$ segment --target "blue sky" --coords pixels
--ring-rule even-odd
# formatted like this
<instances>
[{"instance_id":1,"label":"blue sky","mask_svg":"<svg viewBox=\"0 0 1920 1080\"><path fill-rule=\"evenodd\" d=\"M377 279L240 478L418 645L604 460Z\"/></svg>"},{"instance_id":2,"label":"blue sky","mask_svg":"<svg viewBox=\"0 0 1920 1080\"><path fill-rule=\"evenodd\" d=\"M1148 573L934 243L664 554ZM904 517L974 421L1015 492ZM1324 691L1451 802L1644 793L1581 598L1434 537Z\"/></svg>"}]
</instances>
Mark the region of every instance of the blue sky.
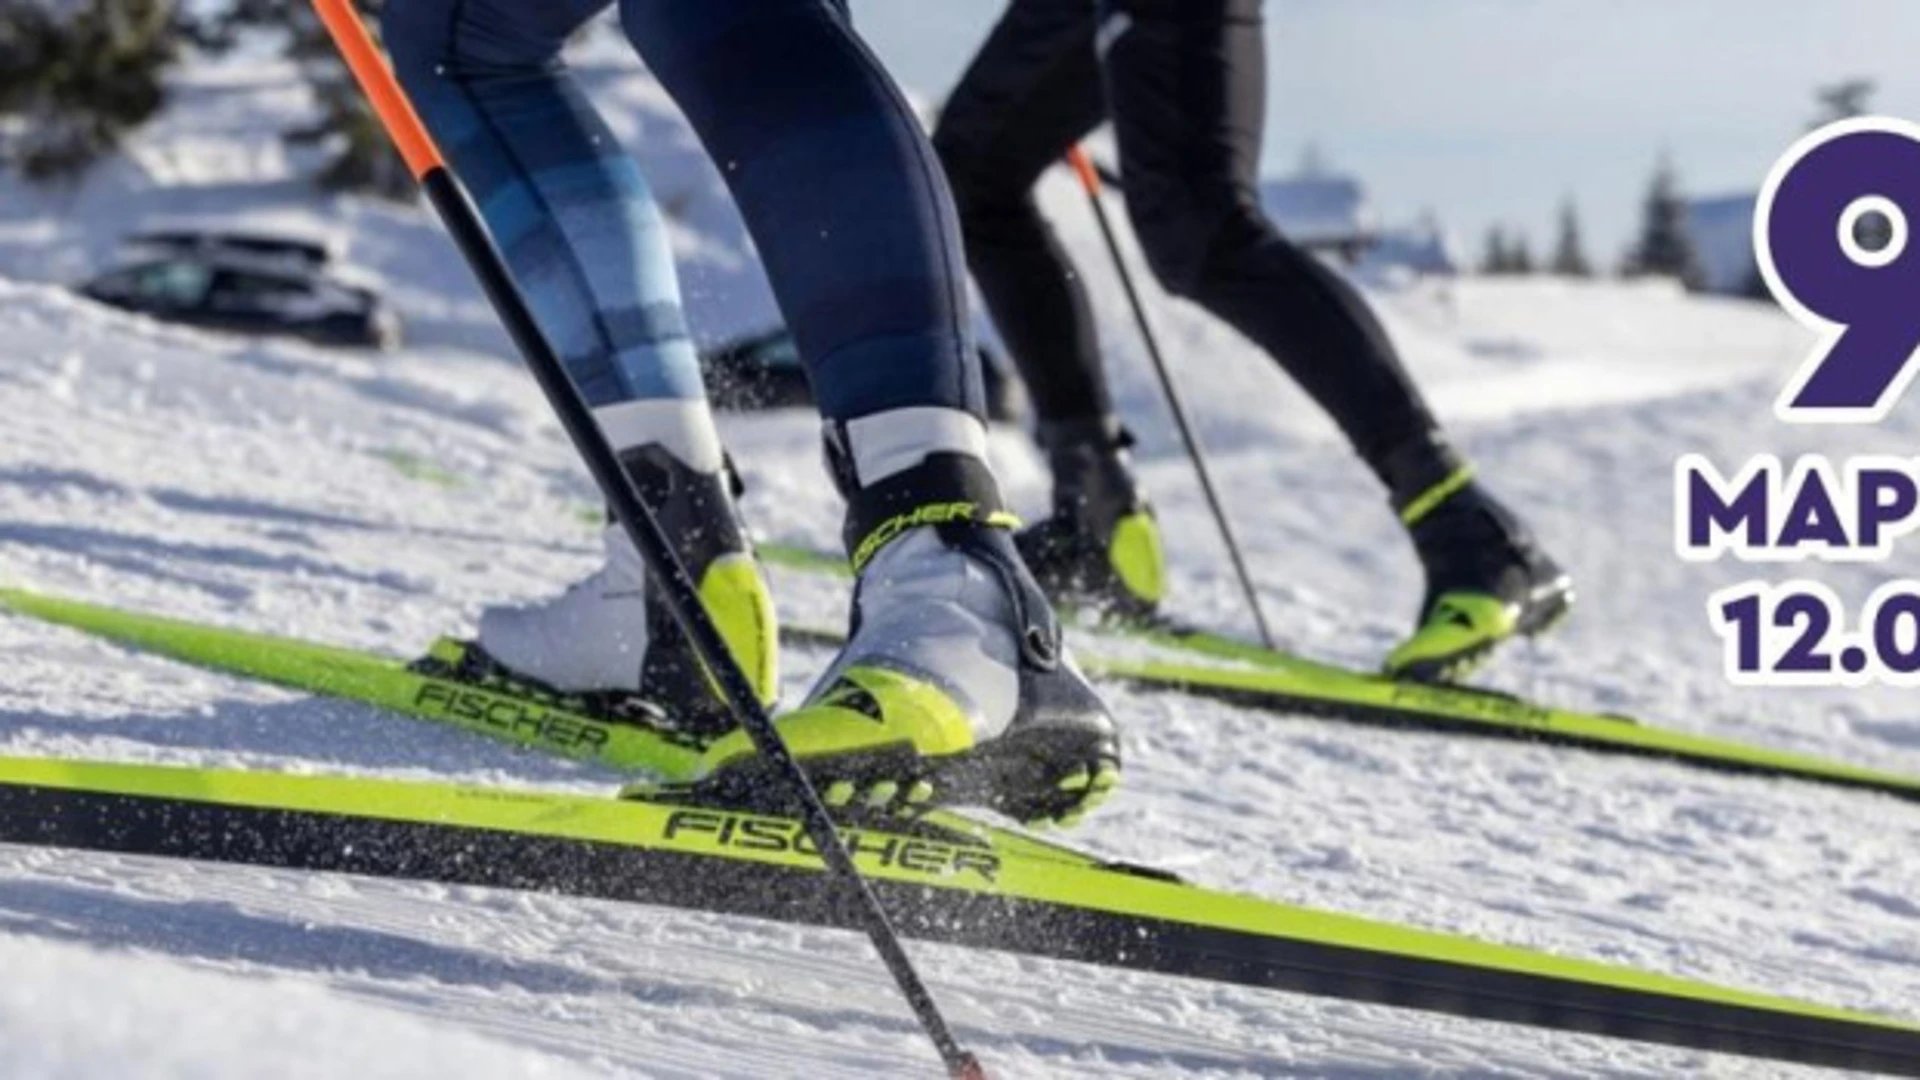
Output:
<instances>
[{"instance_id":1,"label":"blue sky","mask_svg":"<svg viewBox=\"0 0 1920 1080\"><path fill-rule=\"evenodd\" d=\"M1333 165L1362 175L1387 220L1409 220L1431 207L1473 252L1489 225L1502 221L1528 230L1538 248L1547 245L1558 203L1572 195L1585 215L1593 254L1611 262L1630 238L1645 183L1662 149L1670 150L1689 190L1700 195L1756 189L1772 162L1812 119L1814 86L1857 74L1880 80L1877 111L1920 119L1920 0L1268 0L1270 118L1266 156L1268 171L1289 171L1310 142ZM1003 6L1002 0L855 0L855 13L864 33L908 84L931 97L942 97Z\"/></svg>"}]
</instances>

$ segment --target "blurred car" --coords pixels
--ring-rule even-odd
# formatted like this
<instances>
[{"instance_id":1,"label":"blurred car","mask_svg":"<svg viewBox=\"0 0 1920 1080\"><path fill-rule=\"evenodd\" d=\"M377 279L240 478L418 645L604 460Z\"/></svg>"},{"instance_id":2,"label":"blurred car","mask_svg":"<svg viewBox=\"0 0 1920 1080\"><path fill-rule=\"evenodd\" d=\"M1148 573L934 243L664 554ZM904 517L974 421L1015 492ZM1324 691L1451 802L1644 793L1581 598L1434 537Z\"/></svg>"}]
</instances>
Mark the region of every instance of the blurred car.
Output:
<instances>
[{"instance_id":1,"label":"blurred car","mask_svg":"<svg viewBox=\"0 0 1920 1080\"><path fill-rule=\"evenodd\" d=\"M321 344L391 349L400 343L401 327L397 315L370 289L344 281L330 269L331 253L323 246L303 241L251 235L199 232L158 232L128 237L120 265L82 284L77 291L97 301L167 321L239 333L289 335Z\"/></svg>"},{"instance_id":2,"label":"blurred car","mask_svg":"<svg viewBox=\"0 0 1920 1080\"><path fill-rule=\"evenodd\" d=\"M748 411L813 405L814 400L797 347L789 331L782 327L738 339L701 354L702 370L712 404L721 409ZM1007 422L1020 420L1026 412L1024 390L997 355L983 346L980 350L989 416L991 420Z\"/></svg>"}]
</instances>

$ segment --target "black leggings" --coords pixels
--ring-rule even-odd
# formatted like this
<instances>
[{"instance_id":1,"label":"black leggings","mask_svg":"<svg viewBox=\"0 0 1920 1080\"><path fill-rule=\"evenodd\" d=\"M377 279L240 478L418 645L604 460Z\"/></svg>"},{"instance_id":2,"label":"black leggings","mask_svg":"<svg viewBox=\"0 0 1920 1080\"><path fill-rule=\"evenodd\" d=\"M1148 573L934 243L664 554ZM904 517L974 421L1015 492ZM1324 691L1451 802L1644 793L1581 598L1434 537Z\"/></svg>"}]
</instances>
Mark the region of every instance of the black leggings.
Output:
<instances>
[{"instance_id":1,"label":"black leggings","mask_svg":"<svg viewBox=\"0 0 1920 1080\"><path fill-rule=\"evenodd\" d=\"M1255 185L1265 119L1265 53L1259 0L1015 0L945 106L934 140L955 189L972 272L1029 388L1043 423L1096 419L1113 410L1090 306L1075 268L1039 209L1032 189L1042 173L1110 114L1116 127L1128 210L1154 272L1168 291L1196 302L1262 346L1339 424L1364 459L1395 489L1441 468L1419 446L1441 453L1434 420L1377 319L1351 285L1278 233L1261 210Z\"/></svg>"}]
</instances>

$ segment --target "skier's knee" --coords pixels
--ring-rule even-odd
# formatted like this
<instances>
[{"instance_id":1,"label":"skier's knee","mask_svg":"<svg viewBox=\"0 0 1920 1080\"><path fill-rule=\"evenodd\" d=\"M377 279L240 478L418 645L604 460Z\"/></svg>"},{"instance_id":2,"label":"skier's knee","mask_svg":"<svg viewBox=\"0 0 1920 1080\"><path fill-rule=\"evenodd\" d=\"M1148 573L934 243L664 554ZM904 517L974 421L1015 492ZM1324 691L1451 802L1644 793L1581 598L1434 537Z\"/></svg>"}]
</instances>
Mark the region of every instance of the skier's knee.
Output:
<instances>
[{"instance_id":1,"label":"skier's knee","mask_svg":"<svg viewBox=\"0 0 1920 1080\"><path fill-rule=\"evenodd\" d=\"M946 104L929 139L946 175L956 202L963 213L1029 213L1035 188L1044 173L1060 158L1020 139L1010 139L1009 121L998 104L962 92Z\"/></svg>"},{"instance_id":2,"label":"skier's knee","mask_svg":"<svg viewBox=\"0 0 1920 1080\"><path fill-rule=\"evenodd\" d=\"M982 244L994 243L997 237L1024 235L1040 217L1031 182L1023 184L1009 178L1003 171L981 165L982 149L943 123L933 133L932 144L945 172L962 228L970 248Z\"/></svg>"},{"instance_id":3,"label":"skier's knee","mask_svg":"<svg viewBox=\"0 0 1920 1080\"><path fill-rule=\"evenodd\" d=\"M1130 189L1128 196L1130 217L1149 266L1164 288L1174 296L1189 297L1202 278L1212 238L1218 227L1218 215L1202 214L1195 200L1181 197L1139 198Z\"/></svg>"},{"instance_id":4,"label":"skier's knee","mask_svg":"<svg viewBox=\"0 0 1920 1080\"><path fill-rule=\"evenodd\" d=\"M943 115L933 131L930 141L945 173L956 204L964 217L971 212L989 207L995 202L1018 198L1018 193L1003 190L1007 185L997 182L992 170L978 168L983 149L965 135L958 125L951 123L947 115Z\"/></svg>"},{"instance_id":5,"label":"skier's knee","mask_svg":"<svg viewBox=\"0 0 1920 1080\"><path fill-rule=\"evenodd\" d=\"M1172 295L1192 299L1221 265L1234 263L1238 251L1275 238L1276 232L1260 210L1232 193L1211 194L1189 190L1158 192L1128 190L1129 214L1149 265L1162 285Z\"/></svg>"}]
</instances>

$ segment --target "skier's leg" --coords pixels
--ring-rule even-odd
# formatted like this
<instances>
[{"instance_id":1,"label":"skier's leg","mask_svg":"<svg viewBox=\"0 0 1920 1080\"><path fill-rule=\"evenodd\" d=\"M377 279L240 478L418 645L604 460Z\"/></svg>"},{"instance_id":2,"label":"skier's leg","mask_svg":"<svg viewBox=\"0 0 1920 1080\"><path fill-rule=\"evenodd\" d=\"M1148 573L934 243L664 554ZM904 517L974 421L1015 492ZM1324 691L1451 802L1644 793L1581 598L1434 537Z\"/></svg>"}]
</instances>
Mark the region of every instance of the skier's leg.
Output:
<instances>
[{"instance_id":1,"label":"skier's leg","mask_svg":"<svg viewBox=\"0 0 1920 1080\"><path fill-rule=\"evenodd\" d=\"M1095 13L1090 0L1014 0L944 105L932 140L953 187L970 267L996 325L1011 350L1042 424L1110 418L1112 408L1091 306L1076 267L1038 206L1034 188L1044 171L1059 164L1067 150L1104 120L1106 111L1094 41Z\"/></svg>"},{"instance_id":2,"label":"skier's leg","mask_svg":"<svg viewBox=\"0 0 1920 1080\"><path fill-rule=\"evenodd\" d=\"M887 803L923 797L983 799L1023 818L1072 816L1117 779L1117 751L1106 710L1061 650L1059 630L1014 548L994 476L986 463L982 380L970 338L957 223L939 165L908 105L831 0L762 0L752 3L622 0L625 28L723 170L764 261L827 421L829 455L849 504L845 540L859 575L852 638L803 709L780 720L791 743L819 769L844 769L839 793ZM734 735L708 753L718 779L751 778L760 767L743 735Z\"/></svg>"},{"instance_id":3,"label":"skier's leg","mask_svg":"<svg viewBox=\"0 0 1920 1080\"><path fill-rule=\"evenodd\" d=\"M1095 40L1093 0L1015 0L947 100L933 141L952 183L973 276L1030 392L1038 417L1038 437L1049 456L1054 482L1054 513L1019 539L1023 553L1049 593L1129 614L1150 610L1160 598L1164 572L1157 525L1132 476L1125 435L1114 413L1092 309L1082 278L1037 204L1035 185L1106 113Z\"/></svg>"},{"instance_id":4,"label":"skier's leg","mask_svg":"<svg viewBox=\"0 0 1920 1080\"><path fill-rule=\"evenodd\" d=\"M1429 591L1415 636L1389 658L1389 671L1425 677L1451 677L1509 635L1537 630L1565 611L1572 595L1565 577L1541 552L1518 520L1472 482L1472 472L1448 443L1384 330L1356 288L1272 227L1260 207L1256 182L1265 117L1265 62L1261 0L1103 0L1112 45L1105 54L1107 85L1122 151L1129 211L1156 274L1171 292L1192 299L1260 344L1329 413L1388 489L1429 571Z\"/></svg>"},{"instance_id":5,"label":"skier's leg","mask_svg":"<svg viewBox=\"0 0 1920 1080\"><path fill-rule=\"evenodd\" d=\"M1265 116L1265 63L1260 0L1107 0L1108 24L1119 28L1106 55L1107 78L1121 150L1128 209L1154 272L1171 292L1198 302L1264 347L1330 413L1361 454L1392 487L1401 478L1389 475L1393 451L1431 435L1437 426L1384 331L1355 289L1280 234L1262 212L1256 185ZM1433 459L1419 463L1445 476L1453 470L1436 438Z\"/></svg>"},{"instance_id":6,"label":"skier's leg","mask_svg":"<svg viewBox=\"0 0 1920 1080\"><path fill-rule=\"evenodd\" d=\"M558 58L565 39L607 4L605 0L410 0L387 5L382 26L402 83L475 200L538 321L647 501L667 526L737 656L770 701L774 693L776 649L770 601L734 510L719 440L704 397L697 357L686 327L664 221L643 177ZM661 603L647 597L645 571L626 533L614 526L604 533L609 559L601 571L556 601L524 609L489 609L481 618L480 648L467 654L469 668L486 666L483 655L522 679L564 692L601 692L610 705L631 691L687 709L700 700L717 709L691 651Z\"/></svg>"}]
</instances>

